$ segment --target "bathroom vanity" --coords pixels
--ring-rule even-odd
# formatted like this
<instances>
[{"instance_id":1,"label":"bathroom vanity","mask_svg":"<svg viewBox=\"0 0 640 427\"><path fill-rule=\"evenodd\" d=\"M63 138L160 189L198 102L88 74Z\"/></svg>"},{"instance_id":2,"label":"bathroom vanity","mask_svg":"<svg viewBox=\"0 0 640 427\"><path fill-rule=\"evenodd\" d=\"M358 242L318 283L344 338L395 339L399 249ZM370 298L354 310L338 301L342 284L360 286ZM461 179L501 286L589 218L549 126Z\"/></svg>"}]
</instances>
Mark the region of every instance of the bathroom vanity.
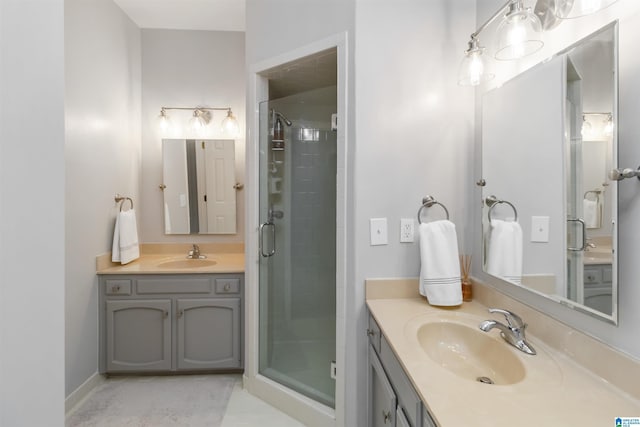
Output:
<instances>
[{"instance_id":1,"label":"bathroom vanity","mask_svg":"<svg viewBox=\"0 0 640 427\"><path fill-rule=\"evenodd\" d=\"M184 255L174 256L143 256L139 261L126 266L113 266L99 271L99 327L100 333L99 368L101 373L138 373L155 372L176 373L193 371L238 370L243 369L243 304L244 278L243 269L235 259L230 268L218 255L213 265L198 266L197 261L183 261ZM192 269L190 263L196 264Z\"/></svg>"},{"instance_id":2,"label":"bathroom vanity","mask_svg":"<svg viewBox=\"0 0 640 427\"><path fill-rule=\"evenodd\" d=\"M370 314L367 332L369 339L369 426L444 427L466 425L493 427L511 426L572 425L597 426L612 424L615 417L640 415L640 395L637 388L638 363L569 328L526 308L486 287L476 286L476 291L486 300L521 314L532 331L545 331L545 342L528 334L527 339L537 351L536 355L528 355L505 342L496 331L483 333L477 326L484 320L493 318L485 306L475 301L451 308L433 308L419 295L417 279L381 280L367 280L367 304ZM610 362L605 368L600 362L604 357Z\"/></svg>"}]
</instances>

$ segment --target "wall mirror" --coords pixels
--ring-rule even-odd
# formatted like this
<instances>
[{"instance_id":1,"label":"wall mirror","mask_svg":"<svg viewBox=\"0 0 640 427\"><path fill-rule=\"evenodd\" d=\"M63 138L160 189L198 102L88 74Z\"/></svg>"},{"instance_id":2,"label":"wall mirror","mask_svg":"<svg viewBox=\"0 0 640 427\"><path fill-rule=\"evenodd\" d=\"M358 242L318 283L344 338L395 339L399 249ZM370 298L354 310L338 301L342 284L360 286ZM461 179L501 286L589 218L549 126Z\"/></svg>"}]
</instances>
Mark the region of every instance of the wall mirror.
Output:
<instances>
[{"instance_id":1,"label":"wall mirror","mask_svg":"<svg viewBox=\"0 0 640 427\"><path fill-rule=\"evenodd\" d=\"M236 194L235 171L235 140L173 139L162 139L163 172L164 212L165 234L236 234Z\"/></svg>"},{"instance_id":2,"label":"wall mirror","mask_svg":"<svg viewBox=\"0 0 640 427\"><path fill-rule=\"evenodd\" d=\"M615 126L617 115L617 23L612 23L575 44L484 95L482 102L482 167L485 184L483 188L483 267L486 273L545 296L567 306L613 323L617 323L617 182L609 179L608 172L617 166L617 138Z\"/></svg>"}]
</instances>

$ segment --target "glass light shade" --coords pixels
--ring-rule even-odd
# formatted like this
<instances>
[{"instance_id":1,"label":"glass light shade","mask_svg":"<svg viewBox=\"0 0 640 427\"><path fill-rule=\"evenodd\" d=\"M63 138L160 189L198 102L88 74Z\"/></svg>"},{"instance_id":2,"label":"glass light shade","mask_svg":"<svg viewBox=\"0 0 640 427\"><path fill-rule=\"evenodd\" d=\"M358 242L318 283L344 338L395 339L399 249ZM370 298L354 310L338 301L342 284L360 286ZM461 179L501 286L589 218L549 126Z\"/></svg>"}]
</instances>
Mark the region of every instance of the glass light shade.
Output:
<instances>
[{"instance_id":1,"label":"glass light shade","mask_svg":"<svg viewBox=\"0 0 640 427\"><path fill-rule=\"evenodd\" d=\"M469 43L469 48L465 52L465 56L461 62L459 70L458 83L461 86L477 86L494 78L495 75L486 71L486 65L485 61L486 57L483 55L485 48L478 45L477 40L473 39Z\"/></svg>"},{"instance_id":2,"label":"glass light shade","mask_svg":"<svg viewBox=\"0 0 640 427\"><path fill-rule=\"evenodd\" d=\"M498 47L495 57L499 60L513 60L521 58L534 53L541 49L544 45L540 35L542 31L540 21L530 8L524 8L521 2L516 2L511 5L508 13L507 13L497 29L498 35Z\"/></svg>"},{"instance_id":3,"label":"glass light shade","mask_svg":"<svg viewBox=\"0 0 640 427\"><path fill-rule=\"evenodd\" d=\"M595 13L610 6L618 0L556 0L555 11L556 16L561 19L570 19L577 18Z\"/></svg>"},{"instance_id":4,"label":"glass light shade","mask_svg":"<svg viewBox=\"0 0 640 427\"><path fill-rule=\"evenodd\" d=\"M605 121L603 131L605 136L612 136L613 134L614 126L611 115Z\"/></svg>"},{"instance_id":5,"label":"glass light shade","mask_svg":"<svg viewBox=\"0 0 640 427\"><path fill-rule=\"evenodd\" d=\"M160 110L162 111L158 117L159 125L159 127L162 132L165 132L169 130L171 126L171 123L169 117L164 110Z\"/></svg>"},{"instance_id":6,"label":"glass light shade","mask_svg":"<svg viewBox=\"0 0 640 427\"><path fill-rule=\"evenodd\" d=\"M200 110L194 110L193 116L189 121L189 128L193 131L197 133L201 132L204 130L208 123L205 118L203 112Z\"/></svg>"},{"instance_id":7,"label":"glass light shade","mask_svg":"<svg viewBox=\"0 0 640 427\"><path fill-rule=\"evenodd\" d=\"M585 118L584 117L581 131L581 135L583 139L585 139L591 137L593 133L593 131L591 123Z\"/></svg>"},{"instance_id":8,"label":"glass light shade","mask_svg":"<svg viewBox=\"0 0 640 427\"><path fill-rule=\"evenodd\" d=\"M227 115L223 120L221 126L223 132L229 135L234 136L239 135L240 131L239 123L233 114L231 110L228 110Z\"/></svg>"}]
</instances>

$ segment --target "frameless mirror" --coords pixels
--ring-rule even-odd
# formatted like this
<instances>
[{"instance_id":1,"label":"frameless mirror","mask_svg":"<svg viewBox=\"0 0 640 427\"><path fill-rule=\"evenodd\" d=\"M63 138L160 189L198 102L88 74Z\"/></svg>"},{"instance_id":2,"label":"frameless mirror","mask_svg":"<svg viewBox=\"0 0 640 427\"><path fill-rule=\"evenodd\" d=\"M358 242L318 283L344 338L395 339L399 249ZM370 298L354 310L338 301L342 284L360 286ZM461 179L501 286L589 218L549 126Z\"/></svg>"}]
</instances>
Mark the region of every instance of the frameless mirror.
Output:
<instances>
[{"instance_id":1,"label":"frameless mirror","mask_svg":"<svg viewBox=\"0 0 640 427\"><path fill-rule=\"evenodd\" d=\"M550 59L530 69L484 95L482 103L482 141L483 197L484 269L487 273L546 296L565 305L615 323L617 319L616 241L617 185L607 177L617 162L616 116L617 90L617 23L612 23Z\"/></svg>"},{"instance_id":2,"label":"frameless mirror","mask_svg":"<svg viewBox=\"0 0 640 427\"><path fill-rule=\"evenodd\" d=\"M236 234L236 228L235 140L162 139L163 163L163 183L161 187L164 193L164 212L165 234Z\"/></svg>"}]
</instances>

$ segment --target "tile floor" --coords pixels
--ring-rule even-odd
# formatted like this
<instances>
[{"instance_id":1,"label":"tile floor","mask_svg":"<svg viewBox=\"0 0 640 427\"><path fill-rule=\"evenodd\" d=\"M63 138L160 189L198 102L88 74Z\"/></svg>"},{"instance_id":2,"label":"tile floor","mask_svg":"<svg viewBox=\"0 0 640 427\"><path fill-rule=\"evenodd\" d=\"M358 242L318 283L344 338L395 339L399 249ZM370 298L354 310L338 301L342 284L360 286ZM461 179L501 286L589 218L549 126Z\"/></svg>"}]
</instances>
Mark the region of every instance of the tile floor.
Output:
<instances>
[{"instance_id":1,"label":"tile floor","mask_svg":"<svg viewBox=\"0 0 640 427\"><path fill-rule=\"evenodd\" d=\"M71 427L247 427L304 427L304 425L250 394L242 388L241 375L192 375L184 376L139 377L117 377L109 379L94 390L67 415L66 426Z\"/></svg>"}]
</instances>

